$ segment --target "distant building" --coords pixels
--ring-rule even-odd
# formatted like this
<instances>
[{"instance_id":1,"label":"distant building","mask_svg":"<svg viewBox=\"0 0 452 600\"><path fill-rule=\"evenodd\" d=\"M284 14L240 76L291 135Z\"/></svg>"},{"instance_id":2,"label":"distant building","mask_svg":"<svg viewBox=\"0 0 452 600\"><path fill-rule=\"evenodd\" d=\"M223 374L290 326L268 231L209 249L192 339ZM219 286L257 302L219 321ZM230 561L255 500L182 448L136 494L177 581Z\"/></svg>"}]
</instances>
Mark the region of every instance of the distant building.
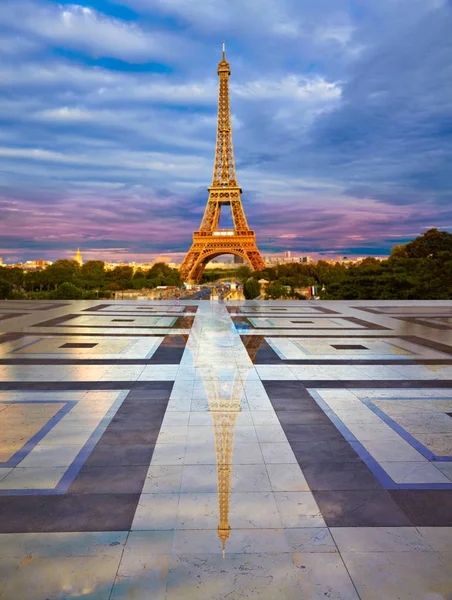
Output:
<instances>
[{"instance_id":1,"label":"distant building","mask_svg":"<svg viewBox=\"0 0 452 600\"><path fill-rule=\"evenodd\" d=\"M310 256L303 256L300 258L300 262L304 263L308 263L312 262L312 257Z\"/></svg>"},{"instance_id":2,"label":"distant building","mask_svg":"<svg viewBox=\"0 0 452 600\"><path fill-rule=\"evenodd\" d=\"M290 259L291 257L291 251L285 251L284 256L285 259Z\"/></svg>"},{"instance_id":3,"label":"distant building","mask_svg":"<svg viewBox=\"0 0 452 600\"><path fill-rule=\"evenodd\" d=\"M80 252L80 248L78 248L73 259L75 261L81 266L82 266L83 262L82 257Z\"/></svg>"},{"instance_id":4,"label":"distant building","mask_svg":"<svg viewBox=\"0 0 452 600\"><path fill-rule=\"evenodd\" d=\"M1 257L0 258L0 266L4 265L3 264L3 261Z\"/></svg>"},{"instance_id":5,"label":"distant building","mask_svg":"<svg viewBox=\"0 0 452 600\"><path fill-rule=\"evenodd\" d=\"M234 255L234 259L233 260L234 264L243 264L245 263L245 259L244 258L240 256Z\"/></svg>"},{"instance_id":6,"label":"distant building","mask_svg":"<svg viewBox=\"0 0 452 600\"><path fill-rule=\"evenodd\" d=\"M41 270L52 264L52 262L51 261L43 260L36 260L32 261L25 261L27 262L21 264L21 268L25 271L36 271Z\"/></svg>"}]
</instances>

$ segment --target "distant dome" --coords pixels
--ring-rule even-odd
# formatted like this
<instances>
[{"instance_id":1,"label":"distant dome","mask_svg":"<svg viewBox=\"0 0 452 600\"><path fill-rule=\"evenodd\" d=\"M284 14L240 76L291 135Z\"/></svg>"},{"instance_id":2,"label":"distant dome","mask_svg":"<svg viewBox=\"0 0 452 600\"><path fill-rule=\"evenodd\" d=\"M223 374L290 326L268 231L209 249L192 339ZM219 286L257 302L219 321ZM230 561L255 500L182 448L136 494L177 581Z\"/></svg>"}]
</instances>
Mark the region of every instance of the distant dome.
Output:
<instances>
[{"instance_id":1,"label":"distant dome","mask_svg":"<svg viewBox=\"0 0 452 600\"><path fill-rule=\"evenodd\" d=\"M80 252L80 248L78 248L73 259L75 261L81 266L83 263L83 261L82 256Z\"/></svg>"}]
</instances>

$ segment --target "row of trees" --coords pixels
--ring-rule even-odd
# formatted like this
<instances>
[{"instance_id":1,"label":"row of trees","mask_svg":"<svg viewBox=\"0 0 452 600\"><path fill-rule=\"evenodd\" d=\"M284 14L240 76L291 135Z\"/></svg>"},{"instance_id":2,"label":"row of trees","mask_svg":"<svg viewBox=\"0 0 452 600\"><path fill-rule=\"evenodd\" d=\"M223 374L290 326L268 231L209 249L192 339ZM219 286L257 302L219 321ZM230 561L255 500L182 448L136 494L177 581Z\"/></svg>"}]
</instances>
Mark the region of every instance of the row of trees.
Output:
<instances>
[{"instance_id":1,"label":"row of trees","mask_svg":"<svg viewBox=\"0 0 452 600\"><path fill-rule=\"evenodd\" d=\"M271 298L302 297L296 290L314 285L324 288L320 293L321 299L452 299L452 234L435 229L431 229L407 244L394 247L389 258L381 261L371 257L367 258L358 264L349 266L339 263L332 264L325 261L319 261L314 264L289 263L280 265L257 272L252 272L243 267L239 272L244 284L244 293L247 298L256 298L260 293L259 279L263 278L270 282L266 290L266 295Z\"/></svg>"},{"instance_id":2,"label":"row of trees","mask_svg":"<svg viewBox=\"0 0 452 600\"><path fill-rule=\"evenodd\" d=\"M61 259L40 271L26 272L20 268L12 268L0 267L0 298L76 299L84 298L91 299L98 297L109 297L112 291L118 291L128 289L135 289L154 288L158 286L182 286L178 270L170 268L166 263L156 263L147 271L138 270L134 272L133 268L129 266L119 266L112 270L107 271L103 261L87 261L81 267L76 261Z\"/></svg>"},{"instance_id":3,"label":"row of trees","mask_svg":"<svg viewBox=\"0 0 452 600\"><path fill-rule=\"evenodd\" d=\"M452 299L452 234L432 229L407 244L394 247L389 258L381 261L371 257L367 258L357 265L332 264L321 260L314 264L289 263L253 272L245 265L231 272L231 277L239 278L244 284L244 293L247 298L256 298L260 293L259 279L266 279L269 283L265 294L270 298L305 298L299 290L316 284L321 289L320 298L326 299ZM173 269L164 263L157 263L147 272L137 270L134 274L133 267L121 266L107 272L103 261L89 261L80 266L73 260L59 260L41 271L25 273L22 269L0 267L0 298L37 298L68 299L108 297L112 291L151 288L159 286L181 286L182 282L177 269ZM219 276L210 271L208 278Z\"/></svg>"}]
</instances>

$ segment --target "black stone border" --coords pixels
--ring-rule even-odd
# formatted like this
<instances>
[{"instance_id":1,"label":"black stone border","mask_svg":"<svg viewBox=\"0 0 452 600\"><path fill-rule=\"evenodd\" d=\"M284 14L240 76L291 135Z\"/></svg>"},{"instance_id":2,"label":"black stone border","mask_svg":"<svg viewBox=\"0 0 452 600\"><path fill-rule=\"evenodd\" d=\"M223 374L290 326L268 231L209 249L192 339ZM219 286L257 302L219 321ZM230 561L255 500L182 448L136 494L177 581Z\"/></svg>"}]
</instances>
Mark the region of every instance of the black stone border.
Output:
<instances>
[{"instance_id":1,"label":"black stone border","mask_svg":"<svg viewBox=\"0 0 452 600\"><path fill-rule=\"evenodd\" d=\"M9 300L5 301L0 301L0 313L3 309L10 310L16 310L20 308L20 310L35 312L36 311L41 311L54 310L65 306L69 306L69 303L66 302L62 303L58 303L46 301L34 300ZM33 303L32 307L25 306L24 304L29 304ZM40 303L47 305L44 307L41 306ZM29 315L29 313L24 313L24 315ZM14 306L15 303L18 306Z\"/></svg>"}]
</instances>

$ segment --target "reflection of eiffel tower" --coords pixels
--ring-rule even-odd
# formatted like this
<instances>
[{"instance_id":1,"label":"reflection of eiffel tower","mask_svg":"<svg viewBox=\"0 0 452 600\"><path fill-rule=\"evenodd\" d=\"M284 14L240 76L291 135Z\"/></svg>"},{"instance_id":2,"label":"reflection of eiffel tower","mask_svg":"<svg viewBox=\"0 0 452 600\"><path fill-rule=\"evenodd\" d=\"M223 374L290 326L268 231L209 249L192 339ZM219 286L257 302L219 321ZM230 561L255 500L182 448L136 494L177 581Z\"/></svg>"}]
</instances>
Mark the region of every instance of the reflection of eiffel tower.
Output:
<instances>
[{"instance_id":1,"label":"reflection of eiffel tower","mask_svg":"<svg viewBox=\"0 0 452 600\"><path fill-rule=\"evenodd\" d=\"M242 410L240 406L242 391L240 380L235 376L233 381L225 381L221 383L219 379L212 381L213 388L207 385L209 405L213 420L216 454L218 489L219 515L218 535L222 544L223 558L225 554L225 546L230 534L229 513L230 496L232 477L232 465L237 414Z\"/></svg>"}]
</instances>

